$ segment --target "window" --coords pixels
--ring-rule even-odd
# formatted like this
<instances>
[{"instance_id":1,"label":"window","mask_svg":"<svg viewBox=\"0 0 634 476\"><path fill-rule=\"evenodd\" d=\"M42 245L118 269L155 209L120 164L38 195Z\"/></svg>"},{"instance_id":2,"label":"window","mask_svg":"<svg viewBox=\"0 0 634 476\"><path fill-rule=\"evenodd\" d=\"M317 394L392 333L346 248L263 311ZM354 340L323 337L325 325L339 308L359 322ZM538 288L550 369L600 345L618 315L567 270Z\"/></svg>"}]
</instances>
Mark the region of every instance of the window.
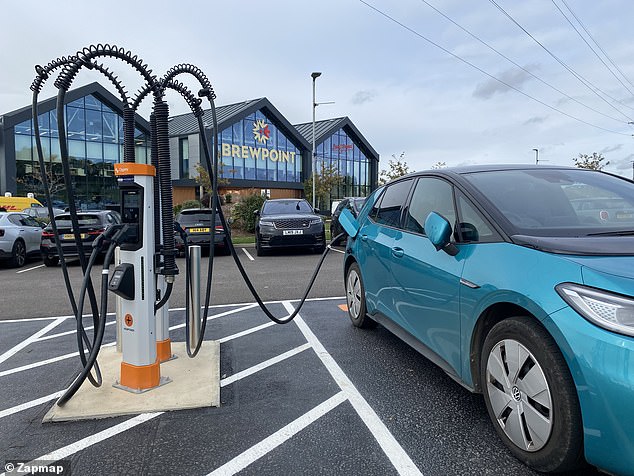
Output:
<instances>
[{"instance_id":1,"label":"window","mask_svg":"<svg viewBox=\"0 0 634 476\"><path fill-rule=\"evenodd\" d=\"M180 173L180 178L189 178L189 149L188 138L179 138L179 151Z\"/></svg>"},{"instance_id":2,"label":"window","mask_svg":"<svg viewBox=\"0 0 634 476\"><path fill-rule=\"evenodd\" d=\"M405 224L405 229L412 232L424 234L424 224L427 217L432 211L437 213L446 218L453 227L455 223L455 212L453 196L453 187L448 183L441 179L430 177L423 177L418 180L409 206L406 213Z\"/></svg>"},{"instance_id":3,"label":"window","mask_svg":"<svg viewBox=\"0 0 634 476\"><path fill-rule=\"evenodd\" d=\"M401 181L387 187L384 193L375 221L380 224L393 227L400 227L400 222L401 208L406 202L413 180L410 179Z\"/></svg>"},{"instance_id":4,"label":"window","mask_svg":"<svg viewBox=\"0 0 634 476\"><path fill-rule=\"evenodd\" d=\"M486 221L467 198L460 193L457 198L460 221L458 225L458 229L459 237L461 242L491 242L500 241L501 237L488 225Z\"/></svg>"}]
</instances>

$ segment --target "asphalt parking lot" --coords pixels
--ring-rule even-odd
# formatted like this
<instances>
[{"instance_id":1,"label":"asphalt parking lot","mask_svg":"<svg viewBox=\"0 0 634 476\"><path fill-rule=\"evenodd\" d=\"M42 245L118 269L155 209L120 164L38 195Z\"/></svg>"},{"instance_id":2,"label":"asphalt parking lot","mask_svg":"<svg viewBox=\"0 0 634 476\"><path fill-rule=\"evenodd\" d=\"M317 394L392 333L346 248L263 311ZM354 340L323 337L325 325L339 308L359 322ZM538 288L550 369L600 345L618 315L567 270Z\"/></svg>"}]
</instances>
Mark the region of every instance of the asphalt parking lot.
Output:
<instances>
[{"instance_id":1,"label":"asphalt parking lot","mask_svg":"<svg viewBox=\"0 0 634 476\"><path fill-rule=\"evenodd\" d=\"M54 281L61 270L38 268L17 275L23 284L11 289L17 296L4 292L0 304L0 386L3 396L0 406L0 460L69 460L74 474L224 474L266 475L305 474L383 475L396 474L446 475L451 474L534 474L506 451L489 422L482 398L465 390L435 366L381 327L364 331L353 327L341 306L345 305L341 275L341 254L330 253L317 287L293 324L272 325L229 269L235 267L227 256L218 259L219 292L211 312L206 338L221 342L221 407L142 415L81 422L44 424L40 422L59 392L69 385L78 368L73 318L63 318L63 288L55 287L60 300L51 302L49 293L34 306L38 314L29 316L14 304L20 300L33 301L41 286ZM285 254L252 259L240 256L258 288L264 291L275 315L284 316L292 311L316 261L317 255ZM176 295L170 311L171 339L184 341L183 314ZM1 269L0 280L4 288L16 275L16 270ZM233 289L234 302L222 302L224 289ZM109 325L104 343L114 342L114 325Z\"/></svg>"}]
</instances>

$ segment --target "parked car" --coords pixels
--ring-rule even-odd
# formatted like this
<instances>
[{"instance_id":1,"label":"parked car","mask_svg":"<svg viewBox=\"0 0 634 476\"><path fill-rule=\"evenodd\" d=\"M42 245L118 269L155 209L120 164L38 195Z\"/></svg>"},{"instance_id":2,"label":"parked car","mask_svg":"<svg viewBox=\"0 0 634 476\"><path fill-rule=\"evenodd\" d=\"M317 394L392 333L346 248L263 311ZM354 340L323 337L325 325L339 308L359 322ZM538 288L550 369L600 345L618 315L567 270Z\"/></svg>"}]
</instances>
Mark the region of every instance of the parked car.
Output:
<instances>
[{"instance_id":1,"label":"parked car","mask_svg":"<svg viewBox=\"0 0 634 476\"><path fill-rule=\"evenodd\" d=\"M365 202L366 198L364 197L347 197L342 200L339 203L332 214L330 227L331 233L331 238L334 238L340 234L345 232L339 223L339 217L343 209L348 209L355 218ZM341 243L345 243L345 238L340 242Z\"/></svg>"},{"instance_id":2,"label":"parked car","mask_svg":"<svg viewBox=\"0 0 634 476\"><path fill-rule=\"evenodd\" d=\"M99 211L83 211L77 213L80 230L80 235L84 252L88 256L92 253L92 244L94 240L111 226L122 223L119 213L112 211ZM79 252L75 242L72 226L71 216L67 212L54 217L58 231L60 243L65 257L74 257L78 256ZM59 261L56 244L56 236L52 228L52 224L48 224L41 232L41 243L40 248L44 264L48 267L56 266Z\"/></svg>"},{"instance_id":3,"label":"parked car","mask_svg":"<svg viewBox=\"0 0 634 476\"><path fill-rule=\"evenodd\" d=\"M631 221L634 217L634 203L620 197L588 197L570 200L578 216L588 223Z\"/></svg>"},{"instance_id":4,"label":"parked car","mask_svg":"<svg viewBox=\"0 0 634 476\"><path fill-rule=\"evenodd\" d=\"M628 179L593 170L536 166L484 166L437 170L408 175L374 191L356 219L345 210L339 219L350 235L344 261L345 284L349 314L354 326L369 328L379 322L472 391L483 394L488 413L500 438L517 458L537 470L546 472L572 470L586 461L612 474L633 474L634 451L634 217L616 222L587 223L576 214L571 189L593 190L634 202L634 183Z\"/></svg>"},{"instance_id":5,"label":"parked car","mask_svg":"<svg viewBox=\"0 0 634 476\"><path fill-rule=\"evenodd\" d=\"M25 214L16 212L0 212L0 260L7 260L12 267L20 267L26 264L27 255L38 254L40 246L40 240L42 229L39 223L32 218Z\"/></svg>"},{"instance_id":6,"label":"parked car","mask_svg":"<svg viewBox=\"0 0 634 476\"><path fill-rule=\"evenodd\" d=\"M37 220L43 220L49 223L50 219L47 207L32 207L30 208L26 208L21 212ZM53 208L53 215L56 216L64 212L64 210L56 208Z\"/></svg>"},{"instance_id":7,"label":"parked car","mask_svg":"<svg viewBox=\"0 0 634 476\"><path fill-rule=\"evenodd\" d=\"M318 209L314 210L305 199L270 199L265 201L260 211L256 211L257 216L256 225L256 254L261 257L266 251L277 248L309 248L318 253L323 252L326 246L324 221L317 215Z\"/></svg>"},{"instance_id":8,"label":"parked car","mask_svg":"<svg viewBox=\"0 0 634 476\"><path fill-rule=\"evenodd\" d=\"M187 237L188 245L199 245L202 249L210 250L210 233L212 209L210 208L183 209L174 219L184 228ZM218 217L217 216L214 228L214 245L219 254L230 254L227 235ZM179 252L184 254L185 250L183 241L177 232L175 238L176 247Z\"/></svg>"}]
</instances>

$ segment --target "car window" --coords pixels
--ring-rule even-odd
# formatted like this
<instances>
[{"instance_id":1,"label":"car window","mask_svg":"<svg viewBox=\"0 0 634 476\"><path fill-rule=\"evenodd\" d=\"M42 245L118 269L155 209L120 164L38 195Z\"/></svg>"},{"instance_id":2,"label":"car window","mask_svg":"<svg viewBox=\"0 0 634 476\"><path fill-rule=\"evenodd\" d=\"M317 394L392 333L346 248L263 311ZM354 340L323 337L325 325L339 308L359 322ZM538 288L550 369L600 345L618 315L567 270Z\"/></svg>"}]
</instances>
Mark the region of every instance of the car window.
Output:
<instances>
[{"instance_id":1,"label":"car window","mask_svg":"<svg viewBox=\"0 0 634 476\"><path fill-rule=\"evenodd\" d=\"M25 216L23 220L24 220L24 222L27 226L36 227L40 227L39 223L33 218L29 216Z\"/></svg>"},{"instance_id":2,"label":"car window","mask_svg":"<svg viewBox=\"0 0 634 476\"><path fill-rule=\"evenodd\" d=\"M470 201L463 195L459 193L457 199L460 221L458 225L459 240L463 242L491 242L500 241L501 238L487 222Z\"/></svg>"},{"instance_id":3,"label":"car window","mask_svg":"<svg viewBox=\"0 0 634 476\"><path fill-rule=\"evenodd\" d=\"M409 179L392 184L387 187L383 195L380 206L376 215L375 221L386 226L399 227L400 223L401 210L406 201L413 182L413 180Z\"/></svg>"},{"instance_id":4,"label":"car window","mask_svg":"<svg viewBox=\"0 0 634 476\"><path fill-rule=\"evenodd\" d=\"M82 214L77 216L79 226L83 226L100 225L102 221L98 215L86 215ZM72 227L72 223L70 215L58 215L55 219L57 226L62 227Z\"/></svg>"},{"instance_id":5,"label":"car window","mask_svg":"<svg viewBox=\"0 0 634 476\"><path fill-rule=\"evenodd\" d=\"M310 205L306 200L299 199L297 200L269 201L265 202L262 213L265 214L286 214L309 213L313 213L312 207Z\"/></svg>"},{"instance_id":6,"label":"car window","mask_svg":"<svg viewBox=\"0 0 634 476\"><path fill-rule=\"evenodd\" d=\"M22 226L22 222L21 217L20 215L9 215L9 217L8 218L11 223L17 226Z\"/></svg>"},{"instance_id":7,"label":"car window","mask_svg":"<svg viewBox=\"0 0 634 476\"><path fill-rule=\"evenodd\" d=\"M427 217L432 211L440 214L448 220L452 227L455 225L455 210L453 196L453 188L449 183L437 178L431 177L423 177L418 180L408 208L406 213L405 224L405 229L412 232L424 234L424 224Z\"/></svg>"}]
</instances>

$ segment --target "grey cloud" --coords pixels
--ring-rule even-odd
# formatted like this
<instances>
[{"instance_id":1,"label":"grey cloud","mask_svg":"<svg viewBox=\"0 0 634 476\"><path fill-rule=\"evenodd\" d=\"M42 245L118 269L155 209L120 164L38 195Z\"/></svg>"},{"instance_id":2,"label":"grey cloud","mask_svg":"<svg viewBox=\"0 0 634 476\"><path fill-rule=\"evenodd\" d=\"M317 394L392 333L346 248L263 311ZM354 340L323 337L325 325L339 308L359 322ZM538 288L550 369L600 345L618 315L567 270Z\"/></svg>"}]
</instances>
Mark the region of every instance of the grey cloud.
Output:
<instances>
[{"instance_id":1,"label":"grey cloud","mask_svg":"<svg viewBox=\"0 0 634 476\"><path fill-rule=\"evenodd\" d=\"M545 122L548 116L536 116L530 118L523 123L523 125L538 124Z\"/></svg>"},{"instance_id":2,"label":"grey cloud","mask_svg":"<svg viewBox=\"0 0 634 476\"><path fill-rule=\"evenodd\" d=\"M634 154L629 154L629 155L621 159L616 160L611 163L611 164L615 169L620 171L632 169L632 162L634 159Z\"/></svg>"},{"instance_id":3,"label":"grey cloud","mask_svg":"<svg viewBox=\"0 0 634 476\"><path fill-rule=\"evenodd\" d=\"M357 92L356 92L352 98L352 103L358 105L371 101L377 96L377 92L373 90L362 90Z\"/></svg>"},{"instance_id":4,"label":"grey cloud","mask_svg":"<svg viewBox=\"0 0 634 476\"><path fill-rule=\"evenodd\" d=\"M616 144L618 145L610 146L606 147L599 151L600 154L604 154L616 151L622 148L623 146L623 144Z\"/></svg>"},{"instance_id":5,"label":"grey cloud","mask_svg":"<svg viewBox=\"0 0 634 476\"><path fill-rule=\"evenodd\" d=\"M474 97L485 99L488 99L497 93L501 94L512 90L507 85L518 87L532 78L529 74L522 70L516 68L512 68L497 75L497 78L507 84L504 84L503 84L493 79L489 79L483 82L479 83L473 93ZM526 70L535 69L535 65L530 65L526 66Z\"/></svg>"}]
</instances>

